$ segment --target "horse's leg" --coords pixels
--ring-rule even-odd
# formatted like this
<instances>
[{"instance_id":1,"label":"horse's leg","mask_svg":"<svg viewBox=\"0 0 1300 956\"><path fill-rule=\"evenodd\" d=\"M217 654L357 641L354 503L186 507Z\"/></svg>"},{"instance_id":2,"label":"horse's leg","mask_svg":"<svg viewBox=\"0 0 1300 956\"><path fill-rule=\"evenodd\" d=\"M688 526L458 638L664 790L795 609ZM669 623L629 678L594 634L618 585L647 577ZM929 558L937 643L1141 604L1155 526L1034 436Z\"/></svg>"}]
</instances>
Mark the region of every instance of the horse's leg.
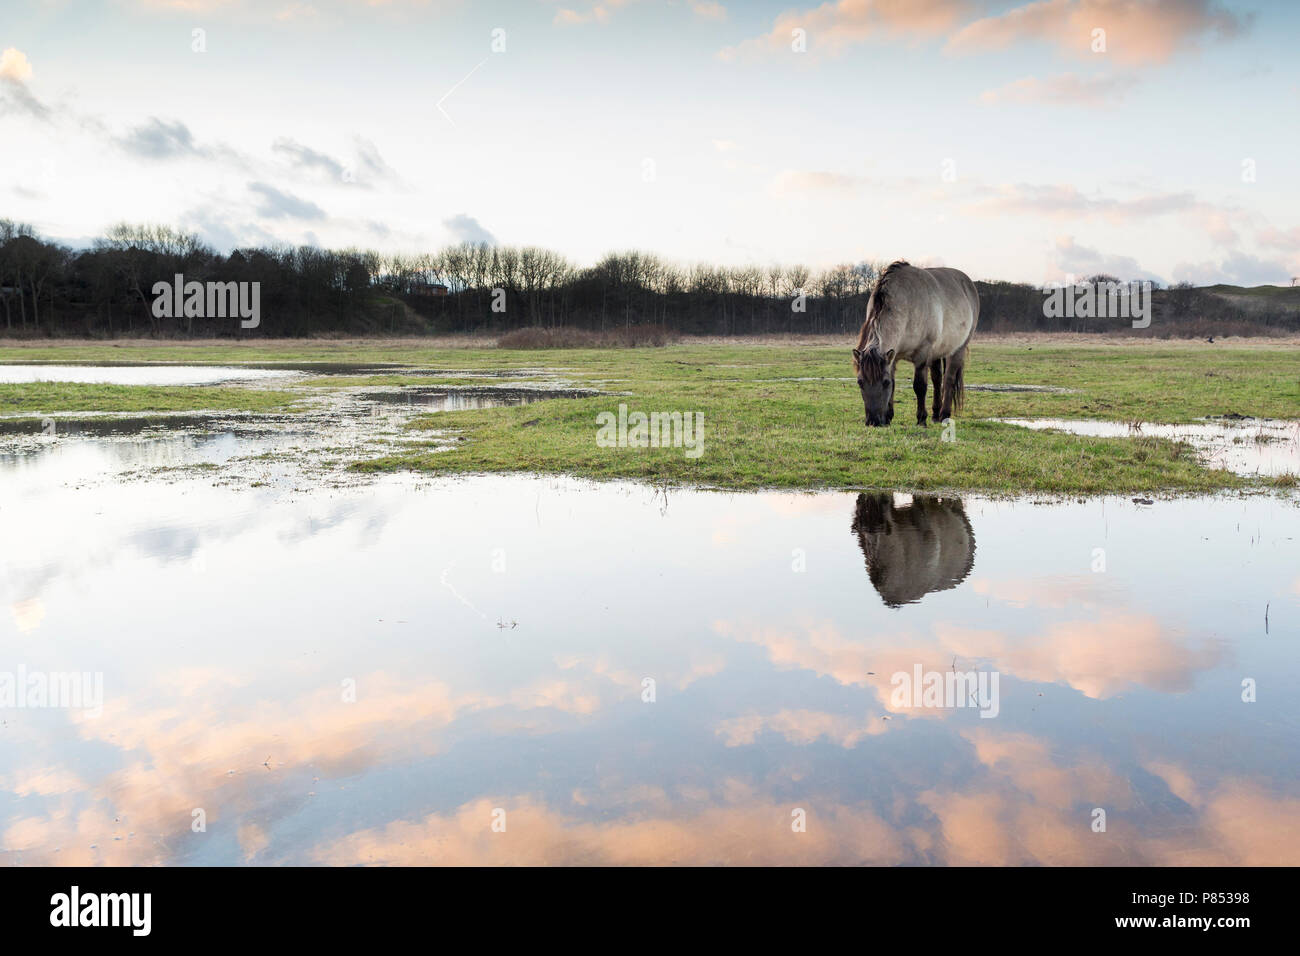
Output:
<instances>
[{"instance_id":1,"label":"horse's leg","mask_svg":"<svg viewBox=\"0 0 1300 956\"><path fill-rule=\"evenodd\" d=\"M943 358L933 358L930 364L930 371L933 389L932 408L932 417L937 422L943 421L940 416L941 407L943 370L945 362Z\"/></svg>"},{"instance_id":2,"label":"horse's leg","mask_svg":"<svg viewBox=\"0 0 1300 956\"><path fill-rule=\"evenodd\" d=\"M964 348L946 359L943 380L943 392L939 421L946 421L951 417L958 399L957 393L960 386L967 351Z\"/></svg>"},{"instance_id":3,"label":"horse's leg","mask_svg":"<svg viewBox=\"0 0 1300 956\"><path fill-rule=\"evenodd\" d=\"M927 423L925 404L925 400L927 385L927 373L928 363L917 362L915 367L913 387L917 400L917 424L924 427Z\"/></svg>"},{"instance_id":4,"label":"horse's leg","mask_svg":"<svg viewBox=\"0 0 1300 956\"><path fill-rule=\"evenodd\" d=\"M897 380L897 357L892 364L888 368L889 373L892 384L890 392L888 408L886 414L886 425L891 424L895 413L895 403Z\"/></svg>"}]
</instances>

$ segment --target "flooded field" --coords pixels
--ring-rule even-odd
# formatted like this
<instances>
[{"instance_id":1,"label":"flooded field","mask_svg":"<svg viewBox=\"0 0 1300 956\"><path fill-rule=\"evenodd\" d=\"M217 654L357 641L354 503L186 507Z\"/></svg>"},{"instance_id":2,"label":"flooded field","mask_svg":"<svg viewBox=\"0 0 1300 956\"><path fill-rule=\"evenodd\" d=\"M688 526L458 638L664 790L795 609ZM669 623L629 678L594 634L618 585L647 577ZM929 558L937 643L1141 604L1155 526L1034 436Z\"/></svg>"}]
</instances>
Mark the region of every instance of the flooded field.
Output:
<instances>
[{"instance_id":1,"label":"flooded field","mask_svg":"<svg viewBox=\"0 0 1300 956\"><path fill-rule=\"evenodd\" d=\"M365 399L350 394L302 419L239 415L0 437L0 688L0 858L7 864L533 863L1300 864L1300 770L1293 756L1300 727L1300 507L1287 496L1189 497L1137 503L1128 496L1040 500L838 492L728 494L530 477L344 477L331 449L402 441L400 404L375 421ZM80 698L51 707L59 675L82 677ZM937 687L975 678L958 697L919 693Z\"/></svg>"},{"instance_id":2,"label":"flooded field","mask_svg":"<svg viewBox=\"0 0 1300 956\"><path fill-rule=\"evenodd\" d=\"M39 364L0 365L0 384L21 384L39 382L94 384L171 386L180 385L206 385L230 382L248 382L274 380L288 376L294 369L261 368L244 366L235 367L152 364L145 366L108 366L101 363L92 366Z\"/></svg>"},{"instance_id":3,"label":"flooded field","mask_svg":"<svg viewBox=\"0 0 1300 956\"><path fill-rule=\"evenodd\" d=\"M1124 423L1104 421L1036 419L1004 419L1009 423L1037 430L1050 429L1080 435L1104 437L1160 437L1187 443L1196 449L1201 461L1209 467L1228 469L1242 475L1279 475L1300 473L1300 422L1248 418L1189 424Z\"/></svg>"}]
</instances>

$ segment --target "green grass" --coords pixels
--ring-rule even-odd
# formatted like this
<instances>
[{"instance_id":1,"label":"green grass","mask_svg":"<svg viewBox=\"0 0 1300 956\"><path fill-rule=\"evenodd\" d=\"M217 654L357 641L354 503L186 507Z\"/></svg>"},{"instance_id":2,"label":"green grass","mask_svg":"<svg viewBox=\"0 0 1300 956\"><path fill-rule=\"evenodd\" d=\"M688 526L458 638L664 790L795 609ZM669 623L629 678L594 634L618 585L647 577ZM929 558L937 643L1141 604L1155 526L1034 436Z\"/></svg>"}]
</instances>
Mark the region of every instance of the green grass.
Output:
<instances>
[{"instance_id":1,"label":"green grass","mask_svg":"<svg viewBox=\"0 0 1300 956\"><path fill-rule=\"evenodd\" d=\"M1072 389L1068 394L969 392L952 442L943 442L939 427L917 428L910 386L898 395L895 426L866 430L858 397L845 348L764 345L686 346L617 352L491 353L495 365L564 363L568 378L629 395L537 403L524 407L426 415L415 428L454 429L464 440L451 451L403 453L360 465L370 470L411 469L448 473L528 471L696 483L732 488L781 487L868 487L1052 492L1203 491L1251 485L1245 478L1200 467L1189 447L1160 439L1093 438L1027 430L981 419L1004 417L1053 417L1177 423L1232 412L1263 417L1300 416L1300 358L1294 350L1200 348L1183 344L1151 346L1035 344L990 344L974 349L968 378L971 383L1036 384ZM615 409L623 401L631 410L701 412L705 423L705 454L692 460L680 449L599 448L595 442L597 413ZM476 362L477 354L443 359Z\"/></svg>"},{"instance_id":2,"label":"green grass","mask_svg":"<svg viewBox=\"0 0 1300 956\"><path fill-rule=\"evenodd\" d=\"M974 349L967 377L969 383L994 382L1051 385L1075 390L1074 394L971 393L968 414L980 417L1035 417L1090 418L1127 422L1184 423L1211 416L1235 413L1255 417L1300 418L1300 351L1293 346L1234 348L1180 343L1176 345L1126 346L1059 345L1001 346Z\"/></svg>"},{"instance_id":3,"label":"green grass","mask_svg":"<svg viewBox=\"0 0 1300 956\"><path fill-rule=\"evenodd\" d=\"M1158 439L1085 438L978 420L957 420L954 442L942 441L942 429L896 422L893 428L866 430L857 409L844 409L842 401L811 398L788 386L765 386L755 398L713 397L697 392L639 390L637 397L546 401L520 407L429 415L417 420L414 427L460 430L464 440L450 451L411 451L357 465L364 470L414 469L442 473L515 472L566 473L601 479L624 478L746 489L773 487L860 487L1058 492L1103 492L1152 490L1207 491L1246 486L1246 481L1230 473L1203 469L1185 445ZM688 458L683 449L600 448L595 442L597 413L614 409L621 400L632 410L690 410L704 414L704 452L697 458Z\"/></svg>"},{"instance_id":4,"label":"green grass","mask_svg":"<svg viewBox=\"0 0 1300 956\"><path fill-rule=\"evenodd\" d=\"M1077 395L971 393L968 414L978 417L1037 416L1178 422L1229 412L1269 417L1300 418L1300 349L1263 340L1229 346L1191 342L1147 341L1066 343L1046 337L1031 344L980 341L977 334L967 375L969 383L1019 383L1057 386L1079 390ZM449 348L403 341L400 345L374 340L220 344L155 344L136 342L0 347L0 362L43 360L207 363L280 362L400 363L466 371L560 367L564 378L669 383L748 381L780 377L849 377L849 336L840 343L792 346L778 342L710 345L686 344L655 349L519 351ZM810 388L831 387L852 392L852 383L806 383ZM354 376L360 384L380 384L378 376Z\"/></svg>"},{"instance_id":5,"label":"green grass","mask_svg":"<svg viewBox=\"0 0 1300 956\"><path fill-rule=\"evenodd\" d=\"M36 382L20 384L0 384L0 414L90 411L128 413L212 410L260 412L285 409L300 398L298 393L226 386L131 386L77 383Z\"/></svg>"},{"instance_id":6,"label":"green grass","mask_svg":"<svg viewBox=\"0 0 1300 956\"><path fill-rule=\"evenodd\" d=\"M1032 344L980 341L977 335L967 373L968 383L1014 383L1056 386L1076 390L1075 394L970 393L966 417L1055 417L1177 423L1228 413L1280 418L1300 418L1300 348L1262 341L1228 347L1195 342L1152 341L1065 343L1045 338ZM664 390L703 384L723 392L780 377L846 378L851 375L848 337L842 343L822 345L752 344L686 344L655 349L518 351L448 348L377 341L214 345L157 345L134 343L0 348L0 362L30 360L175 362L222 364L245 362L394 362L459 370L561 368L561 376L578 384L620 382L631 387ZM801 390L847 404L858 401L852 382L803 382ZM909 365L901 364L900 412L910 400ZM380 376L350 376L355 384L400 384ZM313 385L344 384L321 377ZM427 382L449 385L447 376Z\"/></svg>"},{"instance_id":7,"label":"green grass","mask_svg":"<svg viewBox=\"0 0 1300 956\"><path fill-rule=\"evenodd\" d=\"M432 414L416 420L411 438L449 429L461 440L448 452L414 447L356 466L368 470L414 469L440 473L535 472L690 483L729 488L786 487L865 487L1071 493L1210 490L1250 487L1294 487L1294 482L1246 479L1201 467L1188 447L1160 439L1092 438L1024 429L987 420L1002 417L1096 418L1123 422L1178 423L1229 413L1260 417L1300 419L1300 349L1262 341L1230 346L1164 341L1084 342L1052 340L974 342L967 383L1030 384L1070 389L1068 393L999 393L970 391L952 442L942 441L940 427L916 428L909 366L902 364L894 427L866 430L845 340L822 345L769 342L676 345L657 349L517 351L374 341L211 345L82 345L0 350L0 361L32 359L214 362L399 362L456 371L550 367L572 384L600 388L611 394L595 398L550 400L521 407ZM704 454L692 460L680 449L601 448L596 445L596 414L615 410L621 401L632 410L698 412L704 415ZM119 394L118 401L158 402L162 392L190 396L206 390L62 385ZM357 376L346 384L398 386L424 381L413 377ZM284 401L284 393L209 387L206 392L237 392L263 403ZM138 404L149 409L215 407L211 398L180 405ZM0 386L0 408L13 389L27 394L32 386ZM344 384L341 380L314 380L315 386Z\"/></svg>"}]
</instances>

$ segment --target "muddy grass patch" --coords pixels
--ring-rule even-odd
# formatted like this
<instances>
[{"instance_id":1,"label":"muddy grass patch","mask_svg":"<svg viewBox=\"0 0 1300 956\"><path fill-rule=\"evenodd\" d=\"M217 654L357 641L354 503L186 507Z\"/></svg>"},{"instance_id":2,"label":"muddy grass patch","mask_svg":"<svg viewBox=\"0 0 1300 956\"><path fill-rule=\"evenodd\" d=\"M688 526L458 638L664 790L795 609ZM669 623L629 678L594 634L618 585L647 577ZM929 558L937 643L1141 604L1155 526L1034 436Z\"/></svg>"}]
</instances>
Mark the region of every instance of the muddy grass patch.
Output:
<instances>
[{"instance_id":1,"label":"muddy grass patch","mask_svg":"<svg viewBox=\"0 0 1300 956\"><path fill-rule=\"evenodd\" d=\"M358 397L364 401L386 404L421 406L421 411L465 411L526 405L543 400L589 398L604 394L594 389L500 387L472 386L468 387L411 387L396 391L378 391L361 393Z\"/></svg>"}]
</instances>

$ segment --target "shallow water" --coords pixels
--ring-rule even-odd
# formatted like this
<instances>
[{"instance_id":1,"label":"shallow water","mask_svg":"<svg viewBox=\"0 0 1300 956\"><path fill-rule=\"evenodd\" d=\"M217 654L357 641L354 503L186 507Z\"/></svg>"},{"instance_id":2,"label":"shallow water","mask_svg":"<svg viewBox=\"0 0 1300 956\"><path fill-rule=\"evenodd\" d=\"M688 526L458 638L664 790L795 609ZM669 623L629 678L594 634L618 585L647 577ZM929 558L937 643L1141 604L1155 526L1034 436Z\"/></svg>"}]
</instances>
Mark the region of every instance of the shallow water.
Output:
<instances>
[{"instance_id":1,"label":"shallow water","mask_svg":"<svg viewBox=\"0 0 1300 956\"><path fill-rule=\"evenodd\" d=\"M126 415L76 413L0 419L0 468L42 483L82 488L120 481L175 481L201 471L211 483L239 487L275 486L284 489L320 491L355 484L365 479L347 468L352 461L377 458L413 444L430 451L448 446L447 437L435 432L407 433L405 425L427 409L420 405L374 401L354 387L305 395L301 406L292 413L185 412Z\"/></svg>"},{"instance_id":2,"label":"shallow water","mask_svg":"<svg viewBox=\"0 0 1300 956\"><path fill-rule=\"evenodd\" d=\"M1195 448L1202 462L1209 467L1225 469L1241 474L1275 476L1286 474L1300 475L1300 422L1263 419L1248 419L1188 424L1127 424L1119 422L1092 420L1028 419L1002 419L1008 423L1038 430L1051 429L1078 435L1101 437L1160 437L1184 442Z\"/></svg>"},{"instance_id":3,"label":"shallow water","mask_svg":"<svg viewBox=\"0 0 1300 956\"><path fill-rule=\"evenodd\" d=\"M0 716L0 859L24 864L461 863L1300 863L1300 773L1293 755L1300 726L1300 512L1294 499L1268 497L1163 499L1146 508L1120 498L1048 502L841 493L732 495L524 477L436 480L396 475L340 487L300 476L255 487L236 462L257 436L231 430L10 442L0 468L0 672L102 674L102 710L8 706ZM911 707L894 699L891 676L921 671L999 674L996 717L974 706ZM1257 703L1241 701L1245 679L1258 682ZM219 466L211 473L162 470L197 463ZM1106 810L1106 832L1094 832L1095 808Z\"/></svg>"},{"instance_id":4,"label":"shallow water","mask_svg":"<svg viewBox=\"0 0 1300 956\"><path fill-rule=\"evenodd\" d=\"M62 365L29 364L25 365L0 365L0 384L19 384L39 382L160 386L206 385L228 382L248 382L270 380L289 376L294 372L287 368L277 368L165 365L132 366L126 365Z\"/></svg>"},{"instance_id":5,"label":"shallow water","mask_svg":"<svg viewBox=\"0 0 1300 956\"><path fill-rule=\"evenodd\" d=\"M524 405L546 399L577 397L600 394L593 390L583 390L548 388L427 387L412 386L395 391L380 391L364 392L359 396L362 400L390 404L419 405L424 412L481 409Z\"/></svg>"},{"instance_id":6,"label":"shallow water","mask_svg":"<svg viewBox=\"0 0 1300 956\"><path fill-rule=\"evenodd\" d=\"M327 362L241 362L236 368L307 372L325 375L356 375L373 373L377 374L408 371L412 367L401 363L382 362L364 363L331 361ZM17 359L9 361L9 366L26 367L126 368L135 367L162 368L166 367L199 368L215 367L212 363L200 363L173 361L151 361L144 363L138 361L96 359L84 360Z\"/></svg>"}]
</instances>

